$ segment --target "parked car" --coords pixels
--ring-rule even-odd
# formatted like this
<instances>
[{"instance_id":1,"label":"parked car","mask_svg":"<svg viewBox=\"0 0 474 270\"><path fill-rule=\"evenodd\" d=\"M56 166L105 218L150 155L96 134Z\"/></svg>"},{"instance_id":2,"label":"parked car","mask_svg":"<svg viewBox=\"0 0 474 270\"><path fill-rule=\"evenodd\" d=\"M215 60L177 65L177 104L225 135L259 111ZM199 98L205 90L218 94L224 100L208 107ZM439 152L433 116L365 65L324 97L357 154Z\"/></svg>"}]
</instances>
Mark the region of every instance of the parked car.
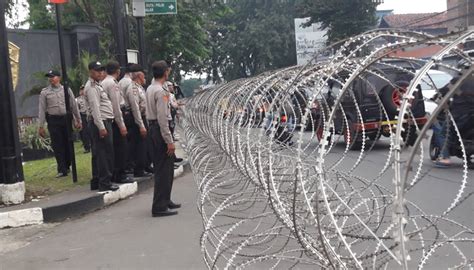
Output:
<instances>
[{"instance_id":1,"label":"parked car","mask_svg":"<svg viewBox=\"0 0 474 270\"><path fill-rule=\"evenodd\" d=\"M346 142L353 151L362 148L363 130L367 138L376 141L382 136L389 137L396 127L398 122L397 118L402 101L402 97L413 77L416 68L421 68L415 63L401 60L376 63L372 66L370 71L366 72L365 76L357 78L350 86L351 91L347 91L342 98L341 102L342 108L336 108L336 114L334 120L334 133L343 135ZM403 120L405 131L401 134L408 145L413 145L417 138L416 125L421 129L427 121L422 88L418 87L411 102L411 114ZM318 106L319 110L315 115L314 127L318 138L322 139L322 115L332 110L336 99L342 87L338 81L343 81L348 78L348 74L338 74L338 80L331 79L328 84L329 90L324 99L320 100Z\"/></svg>"}]
</instances>

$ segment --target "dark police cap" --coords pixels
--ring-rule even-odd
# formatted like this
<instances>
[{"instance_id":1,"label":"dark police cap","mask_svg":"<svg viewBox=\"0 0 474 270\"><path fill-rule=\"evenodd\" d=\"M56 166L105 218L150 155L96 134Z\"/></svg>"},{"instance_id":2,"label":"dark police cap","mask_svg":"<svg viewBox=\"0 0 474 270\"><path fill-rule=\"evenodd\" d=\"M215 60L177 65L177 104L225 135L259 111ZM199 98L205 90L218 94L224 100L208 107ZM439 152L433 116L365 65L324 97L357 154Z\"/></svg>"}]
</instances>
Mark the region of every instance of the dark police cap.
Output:
<instances>
[{"instance_id":1,"label":"dark police cap","mask_svg":"<svg viewBox=\"0 0 474 270\"><path fill-rule=\"evenodd\" d=\"M130 73L131 72L144 72L144 70L141 65L137 64L133 64L128 67Z\"/></svg>"},{"instance_id":2,"label":"dark police cap","mask_svg":"<svg viewBox=\"0 0 474 270\"><path fill-rule=\"evenodd\" d=\"M61 76L60 72L55 70L52 70L48 71L45 75L45 77L51 78L57 76Z\"/></svg>"},{"instance_id":3,"label":"dark police cap","mask_svg":"<svg viewBox=\"0 0 474 270\"><path fill-rule=\"evenodd\" d=\"M101 62L95 61L90 63L89 62L88 69L91 70L99 71L103 71L105 70L105 66L100 63Z\"/></svg>"}]
</instances>

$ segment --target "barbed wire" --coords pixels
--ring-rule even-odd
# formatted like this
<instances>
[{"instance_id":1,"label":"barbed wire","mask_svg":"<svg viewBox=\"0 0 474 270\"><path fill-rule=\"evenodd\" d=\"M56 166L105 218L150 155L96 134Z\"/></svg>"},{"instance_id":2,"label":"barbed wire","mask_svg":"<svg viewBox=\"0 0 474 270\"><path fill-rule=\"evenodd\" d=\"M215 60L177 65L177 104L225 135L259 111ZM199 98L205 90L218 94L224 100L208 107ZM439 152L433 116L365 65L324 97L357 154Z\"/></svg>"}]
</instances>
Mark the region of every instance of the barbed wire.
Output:
<instances>
[{"instance_id":1,"label":"barbed wire","mask_svg":"<svg viewBox=\"0 0 474 270\"><path fill-rule=\"evenodd\" d=\"M200 243L206 266L215 269L243 268L294 269L319 267L337 269L377 269L438 267L472 268L473 231L470 223L459 219L459 211L468 211L473 190L468 175L473 153L464 146L463 137L454 117L448 115L462 151L463 166L458 170L457 190L444 190L434 207L429 187L433 185L428 176L432 166L426 163L429 157L426 140L430 132L428 127L442 114L451 96L458 92L462 83L472 78L473 68L462 68L445 60L454 55L471 63L473 59L459 51L463 44L474 38L474 31L436 38L415 32L396 30L374 30L349 39L341 47L327 47L319 53L335 52L330 58L311 62L303 67L292 67L263 74L254 78L233 81L199 94L187 102L183 124L187 142L187 150L199 190L198 207L203 219L204 230ZM426 76L431 69L440 69L457 76L458 80L448 85L448 91L429 118L425 118L424 101L419 86L422 81L437 88ZM429 43L441 45L444 49L429 60L396 57L395 52ZM377 143L381 135L387 138ZM445 254L451 254L447 261Z\"/></svg>"}]
</instances>

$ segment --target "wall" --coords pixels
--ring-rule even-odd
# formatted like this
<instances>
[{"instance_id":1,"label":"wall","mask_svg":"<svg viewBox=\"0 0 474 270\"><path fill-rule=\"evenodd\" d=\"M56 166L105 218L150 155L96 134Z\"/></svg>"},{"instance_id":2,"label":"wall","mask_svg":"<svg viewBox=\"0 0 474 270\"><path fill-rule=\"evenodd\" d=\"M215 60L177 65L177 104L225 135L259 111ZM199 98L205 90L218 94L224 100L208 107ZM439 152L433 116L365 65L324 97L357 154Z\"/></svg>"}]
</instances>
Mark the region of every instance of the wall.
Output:
<instances>
[{"instance_id":1,"label":"wall","mask_svg":"<svg viewBox=\"0 0 474 270\"><path fill-rule=\"evenodd\" d=\"M15 97L17 113L17 117L36 117L38 113L38 95L27 99L23 103L21 102L22 96L34 86L40 84L47 85L47 80L43 79L39 80L33 75L38 72L45 72L54 67L60 69L59 43L56 31L44 30L12 30L8 29L8 40L20 48L20 58L19 77L18 84L15 90ZM94 54L98 54L99 50L99 32L97 26L88 24L74 26L71 31L65 31L63 37L64 41L66 64L69 67L76 62L80 51L88 51Z\"/></svg>"}]
</instances>

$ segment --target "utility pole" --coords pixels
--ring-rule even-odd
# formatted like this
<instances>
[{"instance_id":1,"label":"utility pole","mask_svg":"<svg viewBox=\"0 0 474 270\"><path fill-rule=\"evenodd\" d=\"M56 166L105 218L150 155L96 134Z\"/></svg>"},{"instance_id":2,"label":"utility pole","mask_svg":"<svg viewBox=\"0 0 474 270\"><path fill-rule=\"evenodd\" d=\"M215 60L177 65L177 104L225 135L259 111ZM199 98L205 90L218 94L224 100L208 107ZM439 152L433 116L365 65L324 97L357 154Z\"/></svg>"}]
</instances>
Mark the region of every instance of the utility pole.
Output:
<instances>
[{"instance_id":1,"label":"utility pole","mask_svg":"<svg viewBox=\"0 0 474 270\"><path fill-rule=\"evenodd\" d=\"M69 92L68 79L65 59L64 50L61 22L61 8L60 3L55 3L56 16L57 30L58 34L60 54L62 73L65 100L66 112L66 120L68 144L71 161L72 172L73 182L75 183L78 181L77 176L77 170L76 165L74 143L72 137L73 130L72 129L72 117L70 99ZM61 3L65 3L65 1Z\"/></svg>"},{"instance_id":2,"label":"utility pole","mask_svg":"<svg viewBox=\"0 0 474 270\"><path fill-rule=\"evenodd\" d=\"M118 61L122 67L125 67L127 63L127 55L125 43L124 27L125 17L124 19L125 14L124 10L125 8L123 0L114 0L114 25L117 41L117 48L118 50L117 55Z\"/></svg>"},{"instance_id":3,"label":"utility pole","mask_svg":"<svg viewBox=\"0 0 474 270\"><path fill-rule=\"evenodd\" d=\"M145 6L145 0L133 0L133 16L136 18L137 22L138 41L139 49L139 63L142 67L146 69L147 68L146 53L145 49L144 28Z\"/></svg>"},{"instance_id":4,"label":"utility pole","mask_svg":"<svg viewBox=\"0 0 474 270\"><path fill-rule=\"evenodd\" d=\"M5 21L6 1L0 1L0 93L0 201L6 204L18 204L24 201L25 188L21 156L21 150L19 140L15 102L13 90L7 33Z\"/></svg>"}]
</instances>

